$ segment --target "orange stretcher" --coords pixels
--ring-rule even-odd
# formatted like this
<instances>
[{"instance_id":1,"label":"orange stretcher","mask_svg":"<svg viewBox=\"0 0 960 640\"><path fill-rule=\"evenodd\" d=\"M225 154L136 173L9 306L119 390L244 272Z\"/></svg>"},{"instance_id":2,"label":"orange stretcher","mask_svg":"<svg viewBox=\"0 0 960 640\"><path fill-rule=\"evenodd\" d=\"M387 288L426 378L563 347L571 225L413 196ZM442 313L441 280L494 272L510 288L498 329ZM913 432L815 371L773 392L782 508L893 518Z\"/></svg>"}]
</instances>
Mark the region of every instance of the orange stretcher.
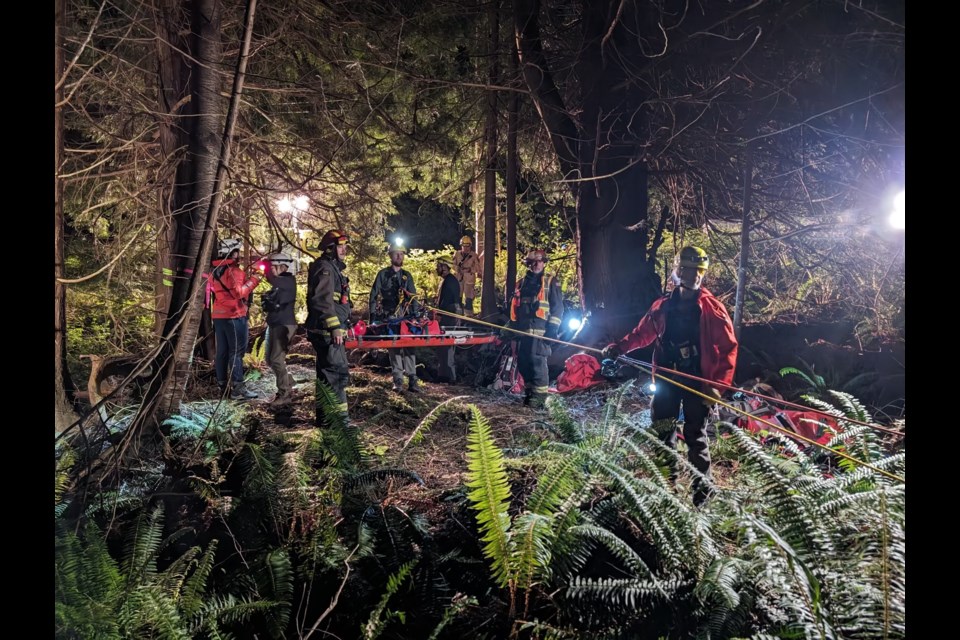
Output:
<instances>
[{"instance_id":1,"label":"orange stretcher","mask_svg":"<svg viewBox=\"0 0 960 640\"><path fill-rule=\"evenodd\" d=\"M498 339L497 335L463 331L451 331L443 334L397 335L376 335L354 336L349 334L344 344L347 349L365 349L418 348L456 346L466 346L493 343Z\"/></svg>"}]
</instances>

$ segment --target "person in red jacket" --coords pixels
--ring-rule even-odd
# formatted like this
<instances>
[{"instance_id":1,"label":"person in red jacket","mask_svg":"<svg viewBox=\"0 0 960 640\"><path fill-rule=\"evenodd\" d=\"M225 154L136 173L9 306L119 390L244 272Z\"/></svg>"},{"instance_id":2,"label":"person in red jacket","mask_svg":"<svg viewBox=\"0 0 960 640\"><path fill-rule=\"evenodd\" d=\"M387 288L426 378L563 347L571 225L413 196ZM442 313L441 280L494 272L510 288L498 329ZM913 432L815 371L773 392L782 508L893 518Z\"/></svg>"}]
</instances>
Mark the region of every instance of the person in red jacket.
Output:
<instances>
[{"instance_id":1,"label":"person in red jacket","mask_svg":"<svg viewBox=\"0 0 960 640\"><path fill-rule=\"evenodd\" d=\"M249 303L250 295L260 282L254 275L247 277L237 264L241 241L236 239L225 239L219 243L218 258L212 262L211 284L213 295L211 310L216 339L215 367L217 380L222 395L229 392L231 399L245 400L257 397L255 393L247 389L243 381L243 355L246 350L249 335L248 324Z\"/></svg>"},{"instance_id":2,"label":"person in red jacket","mask_svg":"<svg viewBox=\"0 0 960 640\"><path fill-rule=\"evenodd\" d=\"M709 262L708 254L700 247L688 246L682 249L678 256L674 275L679 284L672 292L656 300L634 330L619 341L608 345L603 351L603 357L610 358L655 343L653 363L656 376L669 378L719 400L721 393L716 387L679 376L671 376L657 371L656 367L663 367L694 375L725 385L732 384L738 347L731 320L723 304L701 284ZM651 408L651 421L671 420L671 424L662 436L668 446L676 448L678 420L682 403L684 416L683 431L690 463L706 477L710 478L710 458L706 428L706 420L710 407L715 403L665 381L657 386ZM708 497L709 487L698 479L694 483L694 504L699 505Z\"/></svg>"}]
</instances>

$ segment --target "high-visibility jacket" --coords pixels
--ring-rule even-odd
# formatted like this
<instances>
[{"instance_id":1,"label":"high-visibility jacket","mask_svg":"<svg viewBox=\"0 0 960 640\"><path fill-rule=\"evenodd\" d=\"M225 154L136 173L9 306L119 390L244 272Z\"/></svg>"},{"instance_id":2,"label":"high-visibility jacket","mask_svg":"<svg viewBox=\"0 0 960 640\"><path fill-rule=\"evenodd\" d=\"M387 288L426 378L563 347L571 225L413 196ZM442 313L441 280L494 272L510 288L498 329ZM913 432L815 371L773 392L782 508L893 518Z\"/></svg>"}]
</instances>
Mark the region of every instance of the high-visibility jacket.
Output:
<instances>
[{"instance_id":1,"label":"high-visibility jacket","mask_svg":"<svg viewBox=\"0 0 960 640\"><path fill-rule=\"evenodd\" d=\"M723 304L705 288L700 287L697 302L700 308L699 336L701 377L727 385L732 385L738 347L731 319ZM657 341L653 361L654 365L663 360L663 349L662 340L669 318L665 305L672 295L679 295L679 289L670 294L665 295L655 301L634 330L616 343L622 353L626 353L634 349L646 347Z\"/></svg>"},{"instance_id":2,"label":"high-visibility jacket","mask_svg":"<svg viewBox=\"0 0 960 640\"><path fill-rule=\"evenodd\" d=\"M214 298L211 307L211 319L229 319L242 318L248 315L248 303L250 295L259 283L259 279L252 275L248 278L232 258L212 261L213 271L210 276L210 283Z\"/></svg>"},{"instance_id":3,"label":"high-visibility jacket","mask_svg":"<svg viewBox=\"0 0 960 640\"><path fill-rule=\"evenodd\" d=\"M510 323L511 327L523 330L531 329L541 331L549 329L552 337L556 335L562 319L564 305L559 283L553 275L543 272L539 275L528 272L525 277L517 281L510 308ZM539 285L535 294L531 296L531 290L535 285Z\"/></svg>"}]
</instances>

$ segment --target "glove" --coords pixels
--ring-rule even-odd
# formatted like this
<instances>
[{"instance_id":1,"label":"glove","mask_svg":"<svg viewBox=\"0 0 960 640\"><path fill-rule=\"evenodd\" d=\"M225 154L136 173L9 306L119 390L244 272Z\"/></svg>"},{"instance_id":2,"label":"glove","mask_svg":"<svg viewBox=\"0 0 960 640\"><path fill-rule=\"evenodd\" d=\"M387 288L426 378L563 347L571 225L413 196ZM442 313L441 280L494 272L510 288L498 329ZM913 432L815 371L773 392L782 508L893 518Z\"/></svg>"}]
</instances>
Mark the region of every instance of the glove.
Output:
<instances>
[{"instance_id":1,"label":"glove","mask_svg":"<svg viewBox=\"0 0 960 640\"><path fill-rule=\"evenodd\" d=\"M620 347L616 343L612 343L603 348L601 354L603 359L609 359L614 360L622 354Z\"/></svg>"},{"instance_id":2,"label":"glove","mask_svg":"<svg viewBox=\"0 0 960 640\"><path fill-rule=\"evenodd\" d=\"M710 387L705 391L706 395L711 396L710 399L704 398L703 402L707 407L711 407L715 405L722 397L721 392L717 389L713 387Z\"/></svg>"}]
</instances>

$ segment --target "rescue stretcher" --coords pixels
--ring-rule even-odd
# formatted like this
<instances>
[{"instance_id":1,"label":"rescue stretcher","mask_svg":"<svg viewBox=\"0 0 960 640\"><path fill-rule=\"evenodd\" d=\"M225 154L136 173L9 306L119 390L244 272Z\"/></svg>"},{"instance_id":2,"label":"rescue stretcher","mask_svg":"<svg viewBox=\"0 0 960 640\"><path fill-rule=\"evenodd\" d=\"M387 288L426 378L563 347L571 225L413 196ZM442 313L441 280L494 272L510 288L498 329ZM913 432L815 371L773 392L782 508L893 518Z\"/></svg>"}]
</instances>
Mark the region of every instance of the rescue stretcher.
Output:
<instances>
[{"instance_id":1,"label":"rescue stretcher","mask_svg":"<svg viewBox=\"0 0 960 640\"><path fill-rule=\"evenodd\" d=\"M368 325L360 321L349 329L345 342L346 349L364 349L418 348L480 345L494 342L499 338L496 334L449 327L442 329L436 320L420 319L400 319L387 322Z\"/></svg>"},{"instance_id":2,"label":"rescue stretcher","mask_svg":"<svg viewBox=\"0 0 960 640\"><path fill-rule=\"evenodd\" d=\"M457 346L466 346L492 343L497 340L498 335L466 331L449 331L443 334L437 335L424 334L418 335L383 335L346 337L345 344L346 349L378 349Z\"/></svg>"}]
</instances>

